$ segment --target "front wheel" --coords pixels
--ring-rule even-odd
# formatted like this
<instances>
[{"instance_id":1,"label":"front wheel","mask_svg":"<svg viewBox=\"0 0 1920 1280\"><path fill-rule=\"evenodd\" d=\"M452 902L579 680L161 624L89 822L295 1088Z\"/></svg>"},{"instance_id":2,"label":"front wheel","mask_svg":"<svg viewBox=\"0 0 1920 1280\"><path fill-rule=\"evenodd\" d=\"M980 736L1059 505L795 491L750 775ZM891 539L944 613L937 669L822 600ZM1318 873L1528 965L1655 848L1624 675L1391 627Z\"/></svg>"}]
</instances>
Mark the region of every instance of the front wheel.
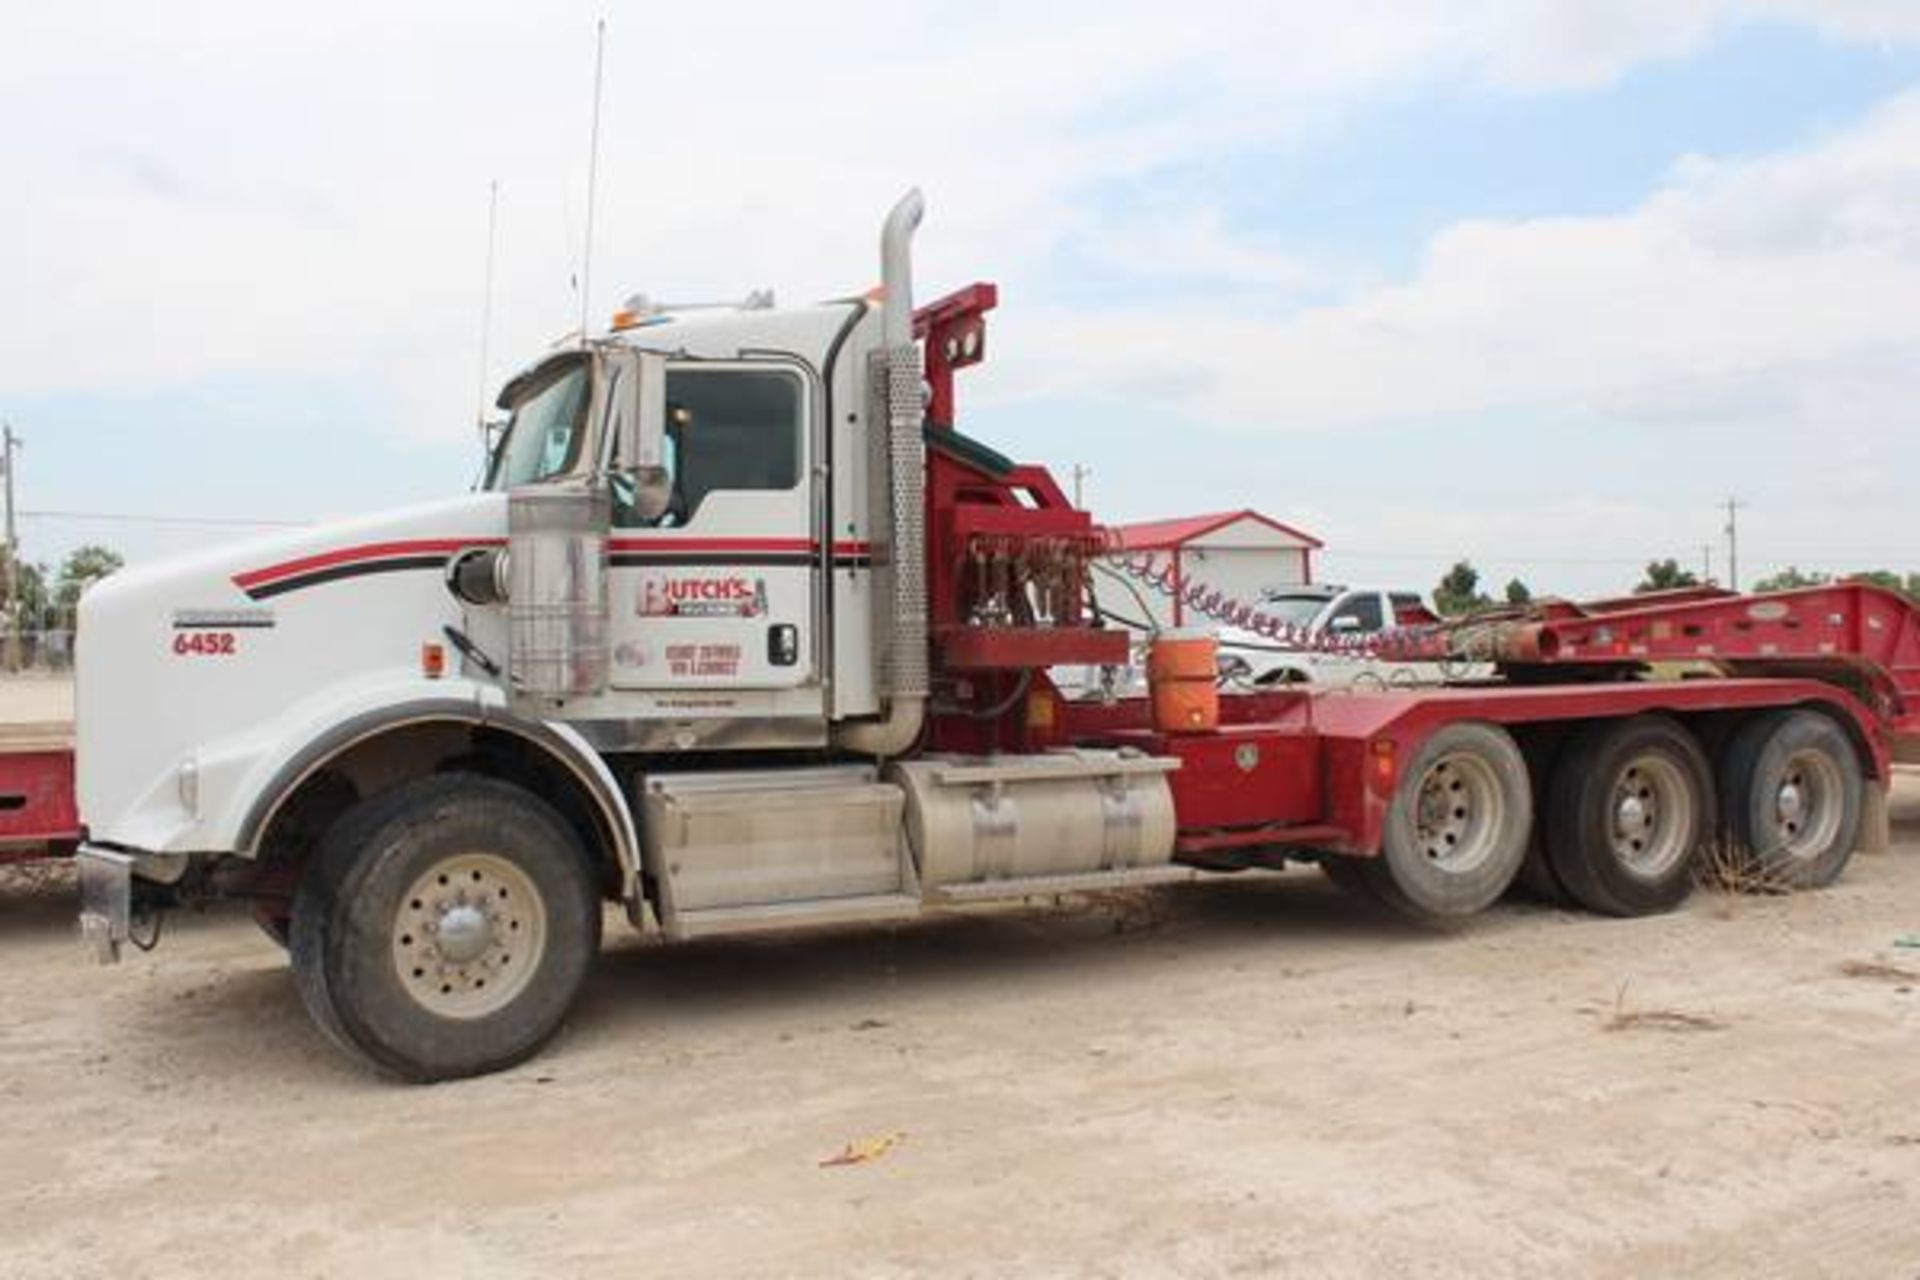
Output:
<instances>
[{"instance_id":1,"label":"front wheel","mask_svg":"<svg viewBox=\"0 0 1920 1280\"><path fill-rule=\"evenodd\" d=\"M311 1017L338 1044L392 1074L417 1082L453 1078L501 1069L532 1055L558 1030L600 945L600 903L591 868L571 828L541 799L511 784L461 773L414 781L360 803L329 830L295 898L290 941L296 981Z\"/></svg>"}]
</instances>

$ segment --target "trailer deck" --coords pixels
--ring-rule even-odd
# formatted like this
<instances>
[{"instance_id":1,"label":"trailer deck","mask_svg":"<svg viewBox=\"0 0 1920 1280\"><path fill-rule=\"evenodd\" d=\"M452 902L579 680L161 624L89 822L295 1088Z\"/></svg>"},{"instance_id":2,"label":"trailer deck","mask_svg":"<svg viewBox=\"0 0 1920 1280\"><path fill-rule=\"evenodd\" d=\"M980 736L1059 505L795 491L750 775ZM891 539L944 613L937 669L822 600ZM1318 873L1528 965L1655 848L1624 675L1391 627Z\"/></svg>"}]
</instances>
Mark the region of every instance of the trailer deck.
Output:
<instances>
[{"instance_id":1,"label":"trailer deck","mask_svg":"<svg viewBox=\"0 0 1920 1280\"><path fill-rule=\"evenodd\" d=\"M30 678L0 682L0 864L70 853L79 837L79 821L74 793L74 762L73 687L69 680Z\"/></svg>"}]
</instances>

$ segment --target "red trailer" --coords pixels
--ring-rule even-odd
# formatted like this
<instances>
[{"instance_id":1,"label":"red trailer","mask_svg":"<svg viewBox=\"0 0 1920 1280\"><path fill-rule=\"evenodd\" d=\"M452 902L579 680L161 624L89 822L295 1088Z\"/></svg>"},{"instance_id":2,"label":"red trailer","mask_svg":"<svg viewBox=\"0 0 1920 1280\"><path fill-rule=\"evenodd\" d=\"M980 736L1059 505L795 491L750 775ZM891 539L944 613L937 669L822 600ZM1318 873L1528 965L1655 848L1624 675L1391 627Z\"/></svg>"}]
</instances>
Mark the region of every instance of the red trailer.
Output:
<instances>
[{"instance_id":1,"label":"red trailer","mask_svg":"<svg viewBox=\"0 0 1920 1280\"><path fill-rule=\"evenodd\" d=\"M72 726L64 721L0 726L0 864L71 854L79 839L80 827L74 791L74 766Z\"/></svg>"},{"instance_id":2,"label":"red trailer","mask_svg":"<svg viewBox=\"0 0 1920 1280\"><path fill-rule=\"evenodd\" d=\"M1120 662L1126 636L1063 607L1044 622L1018 614L1046 579L1096 586L1086 567L1103 542L1090 516L1072 508L1045 469L1016 465L952 432L954 352L985 347L939 340L942 334L978 332L997 295L980 285L935 305L927 358L933 416L929 467L930 617L935 654L962 697L931 729L934 750L1029 753L1072 745L1122 747L1182 762L1169 777L1177 815L1176 860L1213 871L1317 860L1336 881L1421 916L1457 916L1481 909L1508 886L1523 858L1532 862L1525 879L1609 915L1670 908L1690 890L1703 845L1734 847L1765 882L1812 886L1833 880L1857 844L1885 842L1885 791L1894 759L1920 759L1920 610L1904 596L1858 583L1752 597L1708 588L1578 604L1558 601L1382 638L1383 656L1442 656L1497 665L1497 681L1435 687L1223 692L1219 727L1198 733L1155 728L1149 699L1065 699L1045 677L1044 664ZM1266 630L1282 643L1307 642L1269 627L1253 603L1226 600L1174 575L1169 582L1207 615Z\"/></svg>"}]
</instances>

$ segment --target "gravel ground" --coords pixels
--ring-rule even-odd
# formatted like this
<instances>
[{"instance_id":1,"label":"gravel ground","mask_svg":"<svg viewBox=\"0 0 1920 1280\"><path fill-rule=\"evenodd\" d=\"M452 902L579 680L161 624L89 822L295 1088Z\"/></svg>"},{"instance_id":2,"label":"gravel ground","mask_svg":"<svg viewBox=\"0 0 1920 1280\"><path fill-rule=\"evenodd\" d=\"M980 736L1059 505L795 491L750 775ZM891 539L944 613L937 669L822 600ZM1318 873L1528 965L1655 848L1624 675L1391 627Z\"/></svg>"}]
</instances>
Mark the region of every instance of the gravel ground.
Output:
<instances>
[{"instance_id":1,"label":"gravel ground","mask_svg":"<svg viewBox=\"0 0 1920 1280\"><path fill-rule=\"evenodd\" d=\"M1702 897L1676 916L1619 923L1515 904L1450 937L1403 926L1337 894L1311 873L1218 880L1053 909L946 918L906 927L664 949L617 926L571 1027L541 1059L497 1077L429 1088L398 1087L360 1073L306 1023L281 955L239 914L177 920L158 950L111 970L87 966L70 929L72 887L64 868L17 869L0 883L0 1273L10 1277L867 1276L1887 1276L1920 1276L1920 951L1896 944L1920 931L1920 783L1906 781L1897 804L1894 853L1861 857L1835 890L1781 899Z\"/></svg>"}]
</instances>

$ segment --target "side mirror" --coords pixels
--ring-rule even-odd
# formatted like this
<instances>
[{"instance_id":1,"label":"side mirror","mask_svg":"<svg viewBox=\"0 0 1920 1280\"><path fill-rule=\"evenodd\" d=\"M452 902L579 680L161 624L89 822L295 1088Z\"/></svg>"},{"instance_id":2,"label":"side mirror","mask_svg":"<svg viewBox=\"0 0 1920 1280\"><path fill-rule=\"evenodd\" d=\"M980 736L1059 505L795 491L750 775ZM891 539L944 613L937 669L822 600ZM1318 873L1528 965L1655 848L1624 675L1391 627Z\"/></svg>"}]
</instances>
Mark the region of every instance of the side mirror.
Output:
<instances>
[{"instance_id":1,"label":"side mirror","mask_svg":"<svg viewBox=\"0 0 1920 1280\"><path fill-rule=\"evenodd\" d=\"M665 462L665 404L666 358L663 354L615 347L602 354L609 436L613 444L609 468L633 476L633 509L638 518L648 523L659 519L670 508L672 481Z\"/></svg>"}]
</instances>

